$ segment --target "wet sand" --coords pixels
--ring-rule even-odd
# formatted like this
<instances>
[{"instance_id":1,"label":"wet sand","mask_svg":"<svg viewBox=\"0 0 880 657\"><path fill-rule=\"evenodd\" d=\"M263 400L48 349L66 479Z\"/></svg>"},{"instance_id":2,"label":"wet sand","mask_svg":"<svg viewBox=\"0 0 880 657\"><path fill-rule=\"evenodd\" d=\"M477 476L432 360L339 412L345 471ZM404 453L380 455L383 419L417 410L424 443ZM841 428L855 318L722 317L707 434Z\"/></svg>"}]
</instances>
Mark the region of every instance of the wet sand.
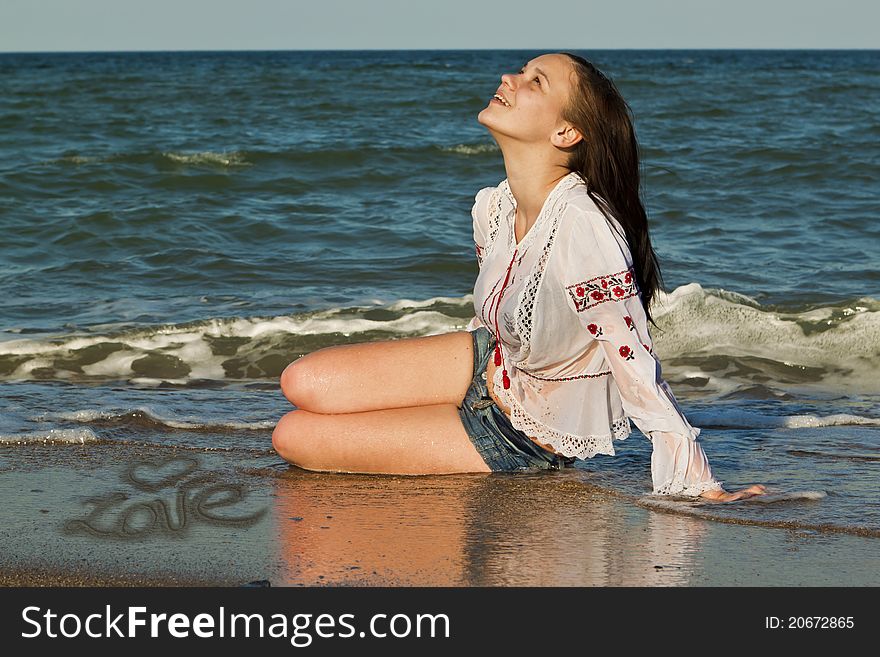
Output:
<instances>
[{"instance_id":1,"label":"wet sand","mask_svg":"<svg viewBox=\"0 0 880 657\"><path fill-rule=\"evenodd\" d=\"M0 584L17 586L242 585L265 579L274 586L352 585L357 586L878 586L880 578L877 537L718 522L693 515L710 509L705 503L683 501L652 510L631 496L615 495L591 485L589 473L577 469L531 474L477 474L411 477L320 474L289 467L270 451L215 451L96 444L90 445L35 445L4 448L0 466Z\"/></svg>"}]
</instances>

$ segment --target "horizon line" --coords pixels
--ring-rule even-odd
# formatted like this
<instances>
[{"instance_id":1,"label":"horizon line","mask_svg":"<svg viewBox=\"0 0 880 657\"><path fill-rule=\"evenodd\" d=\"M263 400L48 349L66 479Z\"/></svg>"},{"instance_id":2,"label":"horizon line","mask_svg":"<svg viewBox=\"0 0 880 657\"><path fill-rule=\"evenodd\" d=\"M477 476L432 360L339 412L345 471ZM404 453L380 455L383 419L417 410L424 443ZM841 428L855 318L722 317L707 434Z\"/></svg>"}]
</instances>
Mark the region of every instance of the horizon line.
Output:
<instances>
[{"instance_id":1,"label":"horizon line","mask_svg":"<svg viewBox=\"0 0 880 657\"><path fill-rule=\"evenodd\" d=\"M780 52L815 51L826 51L869 52L880 51L880 48L856 47L646 47L588 48L572 48L563 47L550 49L540 48L289 48L268 48L262 49L240 48L216 49L175 49L123 50L110 49L106 50L28 50L0 51L0 55L34 55L81 54L132 54L155 53L211 53L282 52L459 52L488 51L509 52L545 50L549 52L555 50L606 51L690 51L719 52L742 51L757 52L776 51Z\"/></svg>"}]
</instances>

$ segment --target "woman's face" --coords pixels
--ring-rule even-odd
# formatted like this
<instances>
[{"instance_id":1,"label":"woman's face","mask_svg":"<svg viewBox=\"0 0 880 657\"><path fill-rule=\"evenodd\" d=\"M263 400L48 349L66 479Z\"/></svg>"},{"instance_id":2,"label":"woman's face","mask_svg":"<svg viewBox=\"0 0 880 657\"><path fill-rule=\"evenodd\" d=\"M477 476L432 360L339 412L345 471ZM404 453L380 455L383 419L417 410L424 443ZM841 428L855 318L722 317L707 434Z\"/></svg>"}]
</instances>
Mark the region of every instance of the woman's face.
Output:
<instances>
[{"instance_id":1,"label":"woman's face","mask_svg":"<svg viewBox=\"0 0 880 657\"><path fill-rule=\"evenodd\" d=\"M545 54L526 62L523 68L517 73L502 75L497 92L508 102L504 103L493 97L476 119L497 137L504 136L525 142L549 142L564 122L561 115L574 84L574 69L570 58L561 54Z\"/></svg>"}]
</instances>

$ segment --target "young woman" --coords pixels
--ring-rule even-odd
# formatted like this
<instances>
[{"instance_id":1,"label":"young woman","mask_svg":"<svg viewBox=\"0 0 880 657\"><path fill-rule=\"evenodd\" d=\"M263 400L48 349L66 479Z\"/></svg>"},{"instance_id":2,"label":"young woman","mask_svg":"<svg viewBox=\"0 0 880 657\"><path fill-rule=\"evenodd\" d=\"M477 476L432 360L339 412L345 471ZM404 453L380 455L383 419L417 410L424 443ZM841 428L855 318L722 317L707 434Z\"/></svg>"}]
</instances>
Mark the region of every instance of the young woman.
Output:
<instances>
[{"instance_id":1,"label":"young woman","mask_svg":"<svg viewBox=\"0 0 880 657\"><path fill-rule=\"evenodd\" d=\"M586 60L569 52L537 56L516 73L503 75L497 92L477 117L501 148L508 177L498 185L478 191L472 211L475 247L480 269L474 292L475 315L465 332L324 348L291 362L280 377L283 394L298 408L283 417L273 433L273 446L285 460L311 471L417 474L561 468L599 453L614 454L612 441L629 435L631 418L651 441L653 493L703 497L716 502L742 499L766 492L761 484L728 493L714 477L697 437L701 431L689 425L662 375L648 329L650 304L662 282L640 196L638 149L628 107L611 81Z\"/></svg>"}]
</instances>

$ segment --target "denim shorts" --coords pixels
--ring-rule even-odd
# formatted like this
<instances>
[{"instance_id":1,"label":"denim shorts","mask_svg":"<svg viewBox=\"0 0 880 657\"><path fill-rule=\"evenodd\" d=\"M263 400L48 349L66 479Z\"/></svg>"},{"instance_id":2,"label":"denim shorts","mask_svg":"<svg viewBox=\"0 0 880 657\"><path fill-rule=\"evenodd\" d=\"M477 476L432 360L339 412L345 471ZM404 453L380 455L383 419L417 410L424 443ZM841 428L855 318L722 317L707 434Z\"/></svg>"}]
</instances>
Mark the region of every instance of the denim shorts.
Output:
<instances>
[{"instance_id":1,"label":"denim shorts","mask_svg":"<svg viewBox=\"0 0 880 657\"><path fill-rule=\"evenodd\" d=\"M482 326L472 332L474 352L474 376L459 410L459 415L472 443L492 471L516 471L542 469L558 470L573 463L577 458L561 456L543 448L523 433L513 427L508 417L488 394L486 382L486 369L495 344L495 337L486 327Z\"/></svg>"}]
</instances>

